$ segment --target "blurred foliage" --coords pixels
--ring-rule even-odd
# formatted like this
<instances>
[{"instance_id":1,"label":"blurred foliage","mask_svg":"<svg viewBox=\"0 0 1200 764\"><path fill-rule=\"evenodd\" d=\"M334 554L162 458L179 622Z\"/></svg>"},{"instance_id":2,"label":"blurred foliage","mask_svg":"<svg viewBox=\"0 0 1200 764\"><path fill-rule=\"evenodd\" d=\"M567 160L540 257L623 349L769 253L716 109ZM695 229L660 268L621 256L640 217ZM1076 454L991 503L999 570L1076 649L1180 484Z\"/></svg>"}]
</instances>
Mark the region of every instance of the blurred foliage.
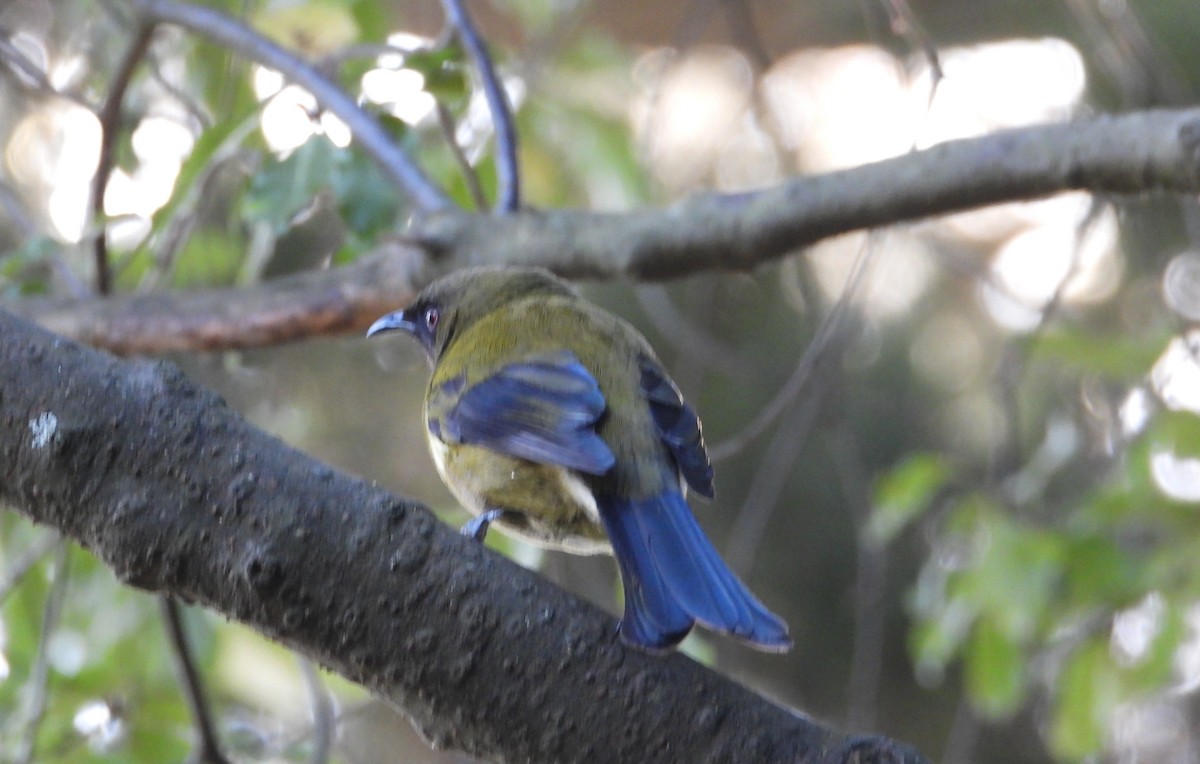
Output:
<instances>
[{"instance_id":1,"label":"blurred foliage","mask_svg":"<svg viewBox=\"0 0 1200 764\"><path fill-rule=\"evenodd\" d=\"M751 274L710 274L635 294L627 285L588 285L588 294L642 326L704 418L709 443L746 442L719 465L718 502L695 509L719 547L740 553L741 575L792 624L798 648L788 657L748 655L703 634L688 641L688 652L820 717L881 729L948 761L1184 760L1196 757L1194 694L1200 683L1199 419L1187 360L1165 361L1177 343L1191 354L1190 316L1166 273L1198 231L1191 199L1123 202L1110 290L1074 300L1066 280L1025 309L1025 324L1006 323L986 298L1003 279L995 265L1027 217L1001 237L981 219L938 222L835 254L874 248L872 270L902 263L853 294L855 336L824 349L800 394L752 438L744 430L788 380L836 298L821 249ZM770 114L770 91L744 92L767 65L812 65L789 56L797 47L871 42L896 54L895 70L920 71L925 41L939 48L1007 37L1063 36L1081 54L1088 79L1083 108L1195 102L1199 9L1181 0L1114 4L950 2L914 9L929 39L888 33L888 4L805 3L790 7L725 4L725 26L683 5L641 14L641 6L499 0L477 4L516 104L528 204L625 210L700 188L763 185L807 165L822 103L817 88L792 94L807 109L799 129ZM414 210L324 114L262 84L270 78L218 46L166 29L149 65L140 67L124 105L116 168L133 181L151 174L156 159L136 132L159 117L191 136L157 204L107 220L118 289L151 291L240 284L356 258L402 227ZM56 564L48 553L0 601L0 759L36 728L36 750L54 762L176 761L186 757L192 732L153 599L122 587L88 553L72 548L61 618L44 646L42 622ZM474 207L472 184L494 199L491 130L471 67L456 44L439 39L436 5L369 0L209 1L306 57L357 97L460 205ZM28 0L0 8L0 30L28 34L23 50L37 66L53 59L56 94L29 85L0 57L0 132L7 149L0 173L0 298L87 291L97 220L66 236L46 201L62 190L16 172L25 153L13 137L75 115L72 131L51 141L56 156L97 128L93 117L128 42L131 9L121 2ZM175 359L256 422L325 460L431 502L450 523L462 517L434 477L417 434L425 365L415 350L382 375L362 342ZM202 612L187 619L227 745L240 761L305 761L311 752L311 718L301 676L284 650ZM336 761L456 761L428 751L390 716L376 725L363 691L329 678L342 732ZM608 560L567 560L491 535L489 543L615 610L619 591ZM0 514L0 576L42 541L45 531ZM688 52L710 68L699 99L671 101L664 85ZM282 148L262 127L279 103L304 137ZM900 311L878 309L918 269L933 273ZM906 130L866 110L842 131L867 141L867 129ZM49 662L44 720L32 727L38 660ZM79 713L104 706L120 732L106 741ZM679 137L682 186L662 156L669 137ZM922 237L922 259L904 261L900 236ZM368 76L389 74L392 92L368 97ZM714 122L736 113L725 136L696 114Z\"/></svg>"}]
</instances>

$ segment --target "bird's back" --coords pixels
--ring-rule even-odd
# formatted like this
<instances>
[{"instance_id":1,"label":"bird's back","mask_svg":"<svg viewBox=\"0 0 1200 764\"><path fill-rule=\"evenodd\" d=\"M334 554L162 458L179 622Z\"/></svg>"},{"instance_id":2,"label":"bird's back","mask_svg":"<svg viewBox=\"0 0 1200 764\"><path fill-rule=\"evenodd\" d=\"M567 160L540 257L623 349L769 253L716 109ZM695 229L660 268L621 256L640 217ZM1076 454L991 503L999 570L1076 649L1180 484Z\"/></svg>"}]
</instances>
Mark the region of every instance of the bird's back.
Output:
<instances>
[{"instance_id":1,"label":"bird's back","mask_svg":"<svg viewBox=\"0 0 1200 764\"><path fill-rule=\"evenodd\" d=\"M431 382L431 389L463 373L466 386L495 374L500 368L515 361L565 351L573 353L596 381L608 405L596 431L616 456L617 466L607 475L588 478L602 490L643 497L660 492L664 479L676 480L671 469L663 470L665 449L656 435L649 409L639 390L639 358L654 358L654 352L640 334L623 320L575 296L537 296L514 301L486 315L456 336L441 358Z\"/></svg>"}]
</instances>

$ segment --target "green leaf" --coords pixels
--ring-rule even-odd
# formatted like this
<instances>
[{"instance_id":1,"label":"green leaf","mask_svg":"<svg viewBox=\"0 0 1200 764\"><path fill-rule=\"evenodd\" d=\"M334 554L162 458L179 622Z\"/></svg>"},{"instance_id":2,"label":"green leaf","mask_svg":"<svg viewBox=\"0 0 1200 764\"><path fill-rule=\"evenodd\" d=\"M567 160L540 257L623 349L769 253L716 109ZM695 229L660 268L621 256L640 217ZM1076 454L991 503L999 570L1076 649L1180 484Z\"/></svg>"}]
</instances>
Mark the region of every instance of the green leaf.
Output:
<instances>
[{"instance_id":1,"label":"green leaf","mask_svg":"<svg viewBox=\"0 0 1200 764\"><path fill-rule=\"evenodd\" d=\"M941 601L940 606L923 613L924 617L917 622L910 635L910 649L919 672L940 674L955 655L967 638L978 613L977 609L962 599Z\"/></svg>"},{"instance_id":2,"label":"green leaf","mask_svg":"<svg viewBox=\"0 0 1200 764\"><path fill-rule=\"evenodd\" d=\"M383 10L383 4L375 0L354 0L350 5L350 12L360 32L360 41L367 42L382 42L386 37L392 25L388 16Z\"/></svg>"},{"instance_id":3,"label":"green leaf","mask_svg":"<svg viewBox=\"0 0 1200 764\"><path fill-rule=\"evenodd\" d=\"M1148 431L1149 438L1157 447L1168 449L1177 456L1183 458L1200 456L1200 416L1187 411L1163 410L1156 415Z\"/></svg>"},{"instance_id":4,"label":"green leaf","mask_svg":"<svg viewBox=\"0 0 1200 764\"><path fill-rule=\"evenodd\" d=\"M990 718L1002 718L1012 714L1018 707L1023 697L1027 682L1023 646L1006 635L992 618L982 618L975 626L965 655L966 685L971 697L980 711Z\"/></svg>"},{"instance_id":5,"label":"green leaf","mask_svg":"<svg viewBox=\"0 0 1200 764\"><path fill-rule=\"evenodd\" d=\"M34 235L24 239L17 248L6 252L0 252L0 297L10 298L45 293L49 290L50 269L47 265L53 257L57 256L63 248L61 244L47 235Z\"/></svg>"},{"instance_id":6,"label":"green leaf","mask_svg":"<svg viewBox=\"0 0 1200 764\"><path fill-rule=\"evenodd\" d=\"M243 255L243 247L240 241L232 238L222 232L205 229L194 233L178 256L172 276L173 285L177 287L218 286L231 284L235 281Z\"/></svg>"},{"instance_id":7,"label":"green leaf","mask_svg":"<svg viewBox=\"0 0 1200 764\"><path fill-rule=\"evenodd\" d=\"M260 33L282 46L296 50L307 56L315 58L328 55L359 40L360 34L355 15L340 2L323 2L319 0L313 0L308 2L268 5L251 16L251 22Z\"/></svg>"},{"instance_id":8,"label":"green leaf","mask_svg":"<svg viewBox=\"0 0 1200 764\"><path fill-rule=\"evenodd\" d=\"M326 139L316 137L309 140L282 161L269 165L256 175L243 200L243 214L248 221L268 222L277 235L282 235L290 228L296 215L308 207L319 190L329 184L335 163L335 154L340 150Z\"/></svg>"},{"instance_id":9,"label":"green leaf","mask_svg":"<svg viewBox=\"0 0 1200 764\"><path fill-rule=\"evenodd\" d=\"M1084 644L1068 660L1058 683L1058 693L1050 728L1050 745L1056 755L1071 760L1079 760L1099 752L1103 745L1108 723L1120 698L1118 670L1112 660L1106 638L1094 637Z\"/></svg>"},{"instance_id":10,"label":"green leaf","mask_svg":"<svg viewBox=\"0 0 1200 764\"><path fill-rule=\"evenodd\" d=\"M1052 601L1061 580L1064 551L1063 538L1055 534L1015 522L998 509L971 507L977 518L976 537L981 550L978 563L968 568L952 582L950 594L962 596L975 603L982 613L988 614L1009 638L1022 641L1030 639L1042 628L1050 614Z\"/></svg>"},{"instance_id":11,"label":"green leaf","mask_svg":"<svg viewBox=\"0 0 1200 764\"><path fill-rule=\"evenodd\" d=\"M1145 374L1160 354L1165 337L1159 342L1147 337L1120 336L1088 333L1077 327L1060 327L1054 330L1037 333L1031 339L1028 350L1031 360L1052 360L1073 367L1079 371L1100 374L1111 377L1126 379L1133 379Z\"/></svg>"},{"instance_id":12,"label":"green leaf","mask_svg":"<svg viewBox=\"0 0 1200 764\"><path fill-rule=\"evenodd\" d=\"M465 61L465 52L456 44L451 44L439 49L412 52L404 57L404 66L421 73L424 78L424 89L453 111L460 110L466 106L471 90L471 83L467 73L469 69Z\"/></svg>"},{"instance_id":13,"label":"green leaf","mask_svg":"<svg viewBox=\"0 0 1200 764\"><path fill-rule=\"evenodd\" d=\"M394 185L383 177L377 164L360 152L343 152L329 181L337 202L339 212L346 225L355 236L365 239L371 239L382 232L396 228L398 214L404 207L404 202L397 192Z\"/></svg>"},{"instance_id":14,"label":"green leaf","mask_svg":"<svg viewBox=\"0 0 1200 764\"><path fill-rule=\"evenodd\" d=\"M878 483L874 492L874 508L866 528L868 538L879 544L886 544L928 508L934 493L946 483L951 472L939 456L932 454L916 454L907 458L885 475Z\"/></svg>"},{"instance_id":15,"label":"green leaf","mask_svg":"<svg viewBox=\"0 0 1200 764\"><path fill-rule=\"evenodd\" d=\"M1143 579L1140 574L1142 567L1111 539L1091 535L1066 540L1065 573L1067 585L1067 598L1072 605L1081 606L1100 605L1119 608L1132 604L1144 591Z\"/></svg>"}]
</instances>

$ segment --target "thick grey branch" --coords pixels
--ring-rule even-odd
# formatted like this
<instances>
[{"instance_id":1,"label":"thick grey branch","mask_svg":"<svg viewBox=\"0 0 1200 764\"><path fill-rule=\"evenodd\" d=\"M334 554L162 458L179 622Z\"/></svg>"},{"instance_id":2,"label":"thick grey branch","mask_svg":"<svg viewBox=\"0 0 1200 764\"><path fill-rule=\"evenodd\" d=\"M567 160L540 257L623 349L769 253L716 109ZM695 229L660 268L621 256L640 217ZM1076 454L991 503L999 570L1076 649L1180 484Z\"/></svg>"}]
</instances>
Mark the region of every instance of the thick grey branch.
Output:
<instances>
[{"instance_id":1,"label":"thick grey branch","mask_svg":"<svg viewBox=\"0 0 1200 764\"><path fill-rule=\"evenodd\" d=\"M882 737L844 738L796 713L775 705L681 655L653 656L629 649L617 638L613 618L438 523L428 510L319 463L249 425L215 396L193 385L169 364L122 360L73 344L0 311L0 501L80 542L131 585L209 606L321 662L406 710L433 742L498 761L779 762L921 762L918 753Z\"/></svg>"},{"instance_id":2,"label":"thick grey branch","mask_svg":"<svg viewBox=\"0 0 1200 764\"><path fill-rule=\"evenodd\" d=\"M421 279L468 264L505 262L546 266L567 277L662 279L715 269L748 270L783 257L821 239L854 230L914 220L1002 202L1033 199L1068 190L1130 195L1156 191L1200 193L1200 109L1143 112L1012 130L977 138L954 141L885 161L833 173L797 178L783 185L751 193L697 195L668 208L606 214L574 210L527 211L504 217L447 211L418 222L410 235L432 255L437 267L421 270ZM417 286L409 276L381 279L366 275L364 266L354 265L291 279L284 303L271 302L284 286L283 281L239 289L150 298L119 296L107 301L88 299L73 302L17 301L9 307L67 335L122 352L194 348L215 349L270 344L324 333L361 328L368 317L407 302ZM300 322L303 309L345 285L370 285L370 289L340 299L348 320ZM399 248L403 274L416 274L420 249Z\"/></svg>"},{"instance_id":3,"label":"thick grey branch","mask_svg":"<svg viewBox=\"0 0 1200 764\"><path fill-rule=\"evenodd\" d=\"M1200 191L1200 108L1142 112L1004 131L982 137L952 141L902 156L841 171L795 179L777 187L747 193L694 195L667 209L605 214L577 211L532 212L500 219L457 213L441 214L419 224L412 235L457 265L469 262L507 262L543 265L563 275L602 278L665 279L711 269L750 270L832 235L1011 201L1035 199L1071 189L1118 195L1162 191L1189 193Z\"/></svg>"}]
</instances>

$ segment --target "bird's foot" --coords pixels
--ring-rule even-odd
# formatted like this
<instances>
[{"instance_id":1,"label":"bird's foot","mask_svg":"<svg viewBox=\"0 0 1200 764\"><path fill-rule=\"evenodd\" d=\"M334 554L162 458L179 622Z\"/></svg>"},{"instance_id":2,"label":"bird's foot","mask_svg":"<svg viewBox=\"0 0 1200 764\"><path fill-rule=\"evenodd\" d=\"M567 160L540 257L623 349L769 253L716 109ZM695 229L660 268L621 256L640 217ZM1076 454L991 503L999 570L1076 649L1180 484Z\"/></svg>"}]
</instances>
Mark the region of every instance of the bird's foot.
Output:
<instances>
[{"instance_id":1,"label":"bird's foot","mask_svg":"<svg viewBox=\"0 0 1200 764\"><path fill-rule=\"evenodd\" d=\"M465 536L472 538L475 542L482 542L485 540L489 527L491 523L500 519L506 514L506 511L501 509L490 509L471 519L461 527L460 533Z\"/></svg>"}]
</instances>

